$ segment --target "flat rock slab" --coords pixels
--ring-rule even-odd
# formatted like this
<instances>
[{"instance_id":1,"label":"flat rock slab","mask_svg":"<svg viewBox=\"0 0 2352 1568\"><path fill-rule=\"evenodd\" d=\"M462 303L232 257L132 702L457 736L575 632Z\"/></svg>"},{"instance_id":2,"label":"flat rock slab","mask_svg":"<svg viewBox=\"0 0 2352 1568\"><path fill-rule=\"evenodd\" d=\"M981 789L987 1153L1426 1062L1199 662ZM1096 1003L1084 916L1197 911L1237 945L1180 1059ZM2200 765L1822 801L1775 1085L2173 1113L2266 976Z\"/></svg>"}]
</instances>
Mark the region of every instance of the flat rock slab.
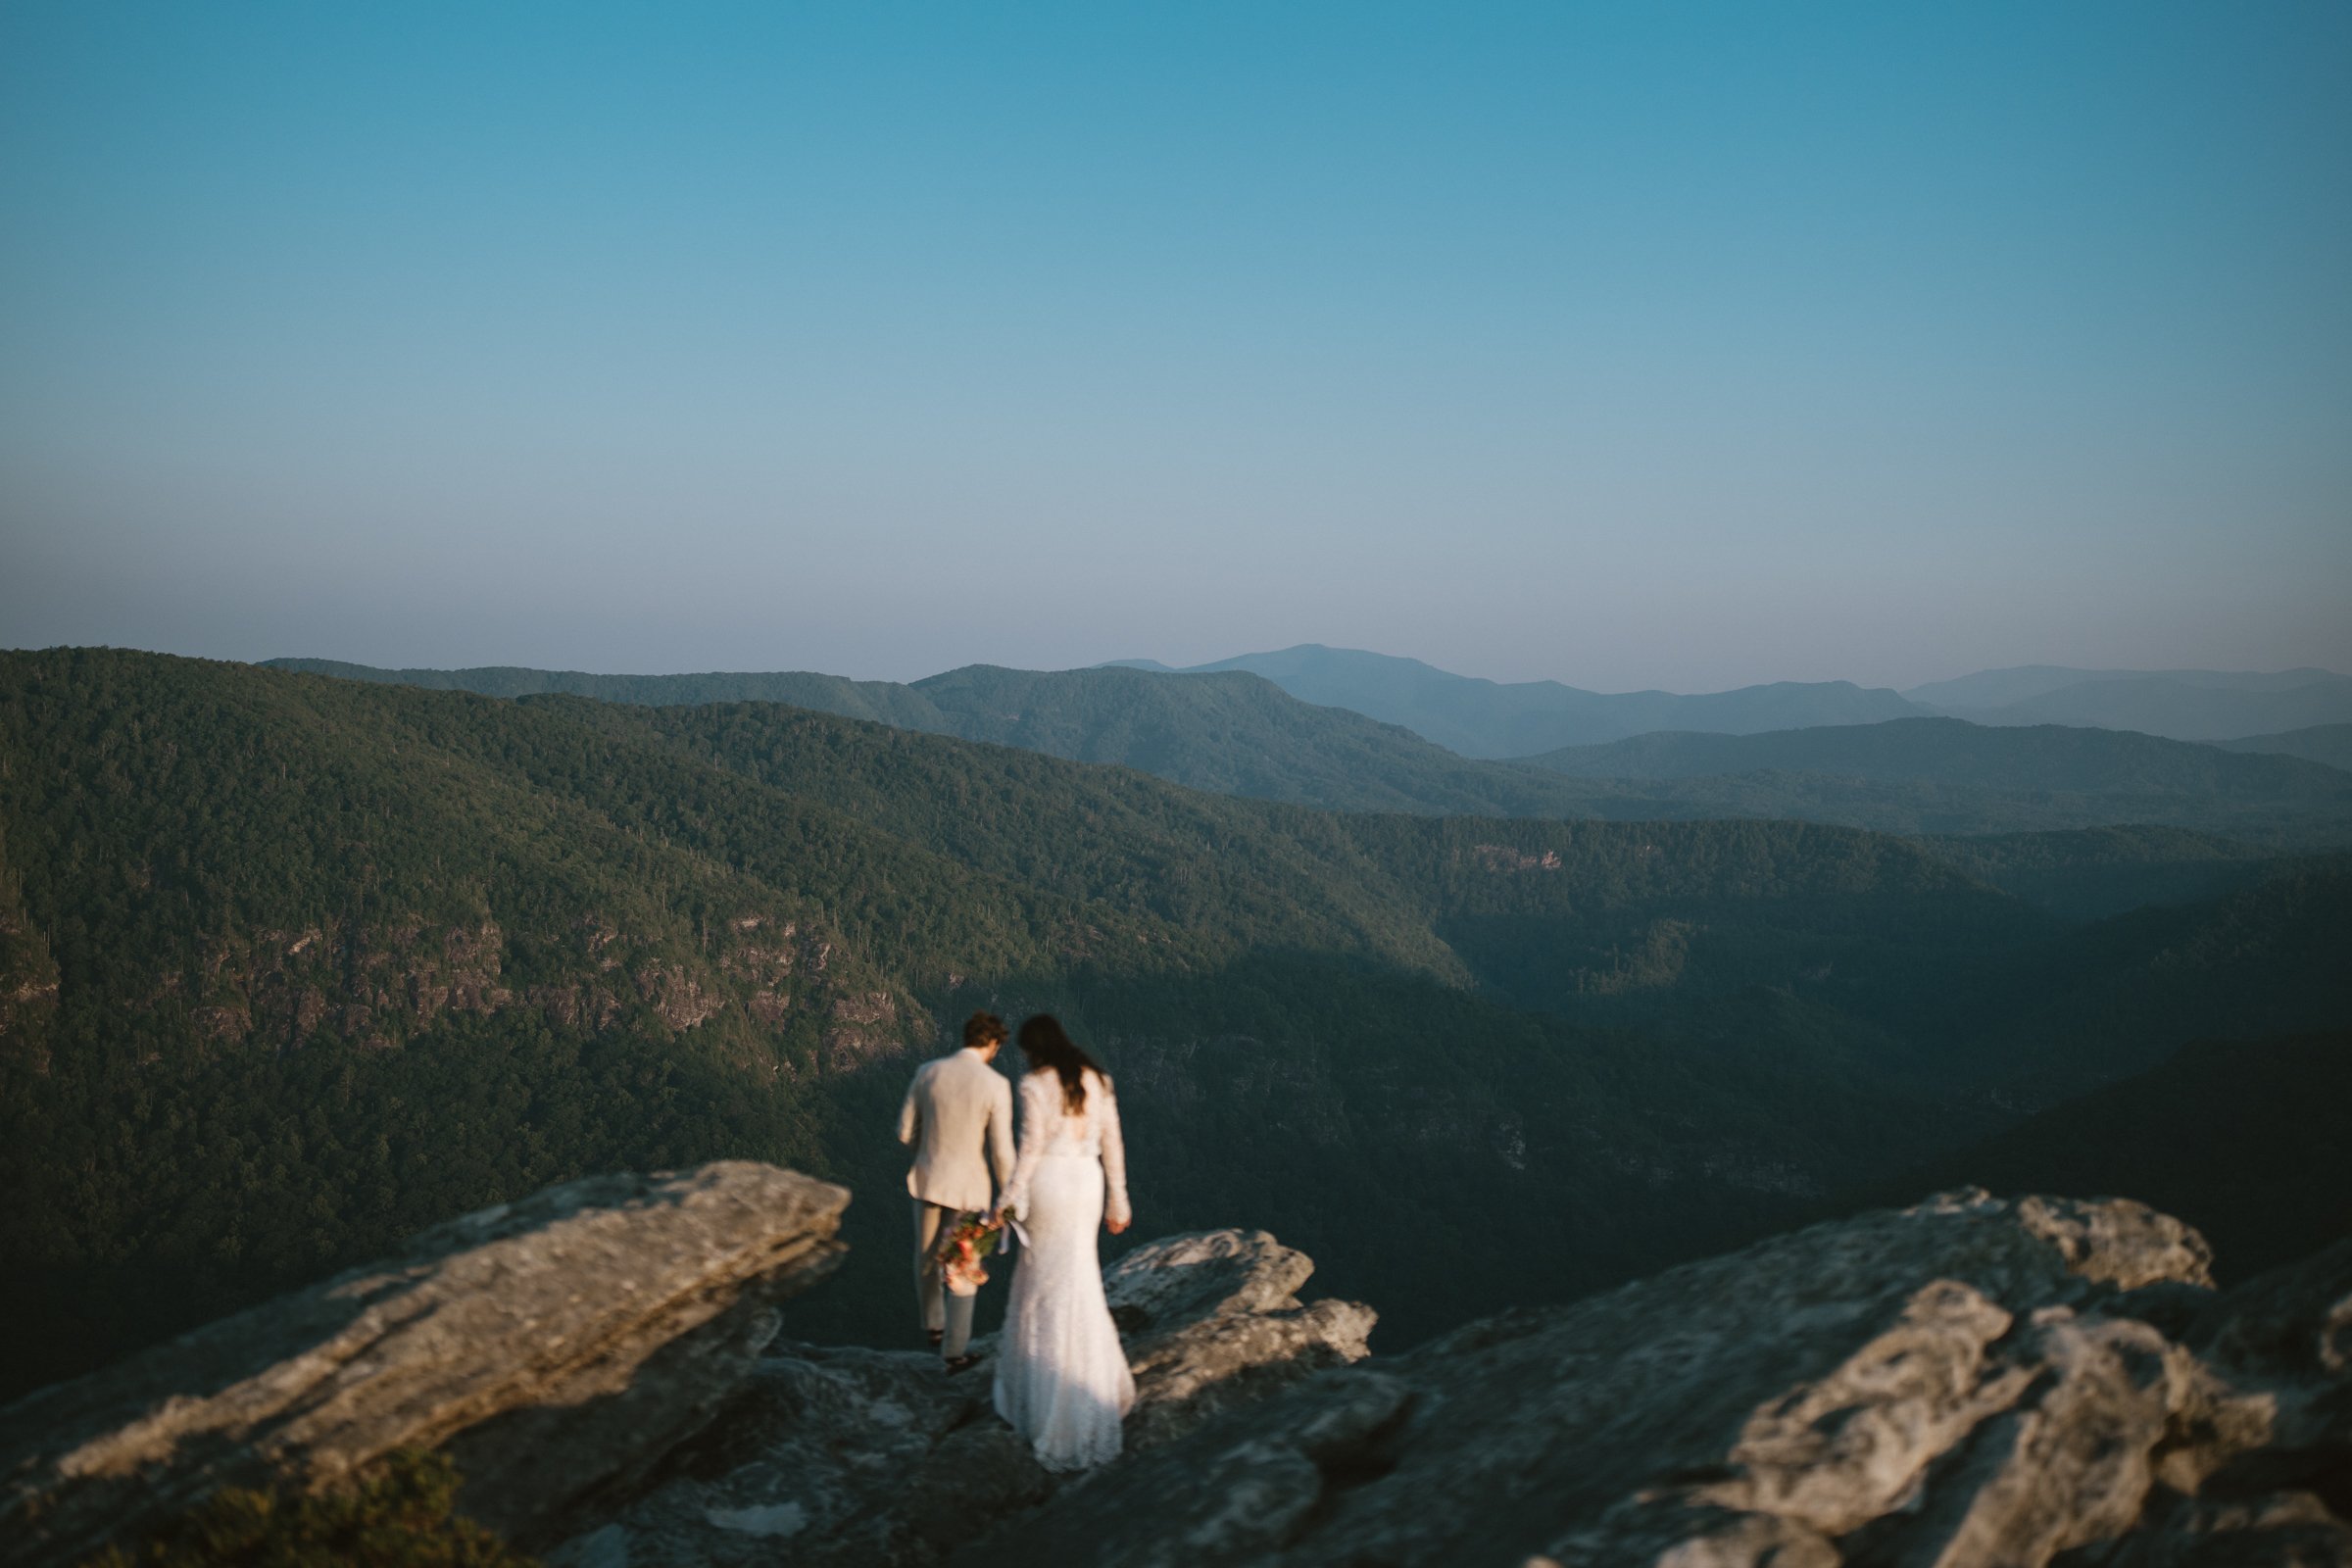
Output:
<instances>
[{"instance_id":1,"label":"flat rock slab","mask_svg":"<svg viewBox=\"0 0 2352 1568\"><path fill-rule=\"evenodd\" d=\"M1123 1337L1175 1331L1212 1317L1298 1308L1297 1293L1313 1274L1313 1260L1265 1232L1230 1229L1169 1236L1135 1248L1104 1270L1105 1297Z\"/></svg>"},{"instance_id":2,"label":"flat rock slab","mask_svg":"<svg viewBox=\"0 0 2352 1568\"><path fill-rule=\"evenodd\" d=\"M333 1482L404 1446L449 1446L467 1478L463 1509L525 1542L545 1532L582 1497L626 1480L703 1424L742 1380L777 1325L772 1302L828 1272L843 1250L834 1240L847 1191L771 1165L734 1160L671 1174L593 1176L422 1232L392 1256L206 1327L94 1375L37 1392L0 1412L0 1561L70 1565L228 1484Z\"/></svg>"},{"instance_id":3,"label":"flat rock slab","mask_svg":"<svg viewBox=\"0 0 2352 1568\"><path fill-rule=\"evenodd\" d=\"M1974 1192L1816 1227L1558 1308L1518 1312L1471 1325L1396 1358L1330 1370L1071 1486L956 1552L956 1568L1050 1562L1119 1568L1454 1564L1565 1568L1836 1568L1841 1564L2034 1568L2052 1562L2348 1562L2330 1553L2352 1543L2314 1473L2338 1441L2349 1282L2340 1263L2245 1293L2261 1326L2231 1335L2201 1237L2176 1220L2128 1200L2002 1202ZM2283 1422L2293 1427L2288 1474L2247 1468L2274 1448ZM2227 1345L2245 1372L2200 1354L2200 1344Z\"/></svg>"},{"instance_id":4,"label":"flat rock slab","mask_svg":"<svg viewBox=\"0 0 2352 1568\"><path fill-rule=\"evenodd\" d=\"M2352 1568L2352 1241L2218 1296L2202 1237L2130 1200L1994 1200L1974 1190L1809 1229L1565 1306L1489 1318L1388 1360L1365 1361L1368 1307L1298 1298L1312 1262L1260 1231L1199 1232L1138 1247L1105 1275L1139 1391L1121 1460L1077 1478L1050 1477L991 1409L989 1363L950 1376L934 1354L775 1344L776 1299L831 1267L844 1192L760 1164L721 1164L669 1176L594 1178L436 1228L394 1256L0 1410L0 1561L63 1565L228 1481L338 1479L401 1445L445 1446L468 1477L463 1507L564 1568L1408 1568L1419 1563L1505 1568Z\"/></svg>"},{"instance_id":5,"label":"flat rock slab","mask_svg":"<svg viewBox=\"0 0 2352 1568\"><path fill-rule=\"evenodd\" d=\"M1001 1518L1017 1539L1021 1513L1071 1482L1048 1474L993 1409L993 1340L973 1343L981 1364L950 1376L935 1353L774 1345L722 1416L677 1453L656 1483L548 1553L551 1568L913 1568L940 1562ZM1226 1230L1168 1237L1137 1248L1105 1270L1106 1293L1137 1377L1138 1397L1123 1434L1130 1454L1171 1440L1212 1416L1261 1401L1320 1369L1361 1360L1375 1314L1354 1302L1300 1303L1296 1294L1312 1273L1312 1260L1262 1232Z\"/></svg>"},{"instance_id":6,"label":"flat rock slab","mask_svg":"<svg viewBox=\"0 0 2352 1568\"><path fill-rule=\"evenodd\" d=\"M878 1568L934 1562L980 1519L992 1519L1045 1495L1051 1479L989 1406L990 1384L984 1370L949 1376L936 1353L777 1345L764 1355L723 1416L676 1454L659 1483L612 1518L561 1544L546 1557L551 1568L740 1568L783 1564L806 1568Z\"/></svg>"}]
</instances>

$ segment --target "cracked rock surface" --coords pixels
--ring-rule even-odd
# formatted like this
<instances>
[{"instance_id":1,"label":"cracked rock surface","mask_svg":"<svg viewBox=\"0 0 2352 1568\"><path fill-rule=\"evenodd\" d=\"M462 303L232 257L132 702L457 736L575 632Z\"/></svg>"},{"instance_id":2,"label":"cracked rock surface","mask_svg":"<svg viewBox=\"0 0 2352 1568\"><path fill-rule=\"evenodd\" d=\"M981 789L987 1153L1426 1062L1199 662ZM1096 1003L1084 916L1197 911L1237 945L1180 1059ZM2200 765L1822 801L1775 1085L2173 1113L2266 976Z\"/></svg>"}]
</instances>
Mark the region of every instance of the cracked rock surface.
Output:
<instances>
[{"instance_id":1,"label":"cracked rock surface","mask_svg":"<svg viewBox=\"0 0 2352 1568\"><path fill-rule=\"evenodd\" d=\"M662 1476L609 1519L570 1538L550 1554L551 1568L748 1568L752 1565L925 1565L945 1561L997 1519L1018 1519L1068 1482L1046 1472L992 1410L993 1344L980 1340L980 1365L951 1377L932 1353L778 1345L763 1356L722 1418L679 1452ZM1220 1412L1242 1410L1318 1370L1362 1359L1375 1314L1357 1303L1298 1301L1313 1263L1265 1233L1229 1230L1169 1237L1136 1249L1105 1271L1106 1293L1137 1376L1138 1398L1124 1435L1131 1456L1193 1429Z\"/></svg>"},{"instance_id":2,"label":"cracked rock surface","mask_svg":"<svg viewBox=\"0 0 2352 1568\"><path fill-rule=\"evenodd\" d=\"M847 1191L774 1166L735 1161L657 1175L583 1178L434 1227L388 1257L205 1327L93 1375L36 1392L0 1412L0 1561L37 1565L73 1564L226 1485L333 1483L402 1446L448 1446L466 1476L461 1508L506 1534L527 1541L603 1488L625 1485L710 1419L738 1386L777 1328L773 1302L829 1272L842 1252L834 1238Z\"/></svg>"},{"instance_id":3,"label":"cracked rock surface","mask_svg":"<svg viewBox=\"0 0 2352 1568\"><path fill-rule=\"evenodd\" d=\"M1104 1277L1140 1391L1119 1461L1075 1478L1049 1476L991 1409L991 1362L952 1377L933 1354L775 1343L775 1300L830 1267L843 1192L772 1167L727 1163L670 1176L596 1178L437 1228L396 1255L0 1411L0 1562L78 1563L108 1538L225 1483L275 1475L327 1483L404 1442L446 1445L468 1477L462 1505L561 1568L2352 1568L2352 1240L2221 1294L2202 1237L2131 1200L1995 1200L1972 1190L1807 1229L1578 1301L1476 1322L1397 1356L1367 1357L1368 1307L1299 1298L1313 1265L1264 1232L1219 1231L1165 1238L1130 1251Z\"/></svg>"},{"instance_id":4,"label":"cracked rock surface","mask_svg":"<svg viewBox=\"0 0 2352 1568\"><path fill-rule=\"evenodd\" d=\"M1396 1357L1320 1372L1258 1405L1212 1416L1177 1440L1090 1477L957 1552L954 1564L1254 1565L1495 1564L1499 1568L2033 1568L2049 1565L2352 1564L2352 1532L2344 1524L2352 1432L2352 1244L2217 1298L2204 1241L2179 1222L2132 1201L1996 1200L1970 1191L1802 1231L1565 1306L1484 1320Z\"/></svg>"}]
</instances>

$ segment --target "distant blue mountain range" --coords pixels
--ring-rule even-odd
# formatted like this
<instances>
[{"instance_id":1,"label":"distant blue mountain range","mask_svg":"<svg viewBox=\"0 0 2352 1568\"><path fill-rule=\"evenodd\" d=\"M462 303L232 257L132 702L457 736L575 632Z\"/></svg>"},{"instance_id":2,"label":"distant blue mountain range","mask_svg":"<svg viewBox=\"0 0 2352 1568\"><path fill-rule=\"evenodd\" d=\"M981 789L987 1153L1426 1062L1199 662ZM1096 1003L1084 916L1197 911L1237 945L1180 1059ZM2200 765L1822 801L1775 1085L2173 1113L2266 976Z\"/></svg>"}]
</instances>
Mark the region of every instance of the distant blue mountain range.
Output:
<instances>
[{"instance_id":1,"label":"distant blue mountain range","mask_svg":"<svg viewBox=\"0 0 2352 1568\"><path fill-rule=\"evenodd\" d=\"M2282 733L2352 721L2352 678L2313 667L2279 672L2097 670L2039 665L1988 671L1901 691L1843 682L1780 682L1698 696L1650 691L1605 695L1550 681L1501 683L1450 673L1416 660L1308 644L1179 669L1149 660L1120 661L1127 666L1167 673L1243 670L1259 675L1304 702L1349 710L1407 728L1452 751L1475 758L1521 758L1661 731L1743 734L1921 716L1956 716L1986 724L2049 724L2133 730L2174 739L2215 742L2275 736L2287 753L2306 743Z\"/></svg>"},{"instance_id":2,"label":"distant blue mountain range","mask_svg":"<svg viewBox=\"0 0 2352 1568\"><path fill-rule=\"evenodd\" d=\"M1692 730L1733 733L1832 724L1867 723L1923 712L1891 689L1866 689L1848 682L1776 683L1717 694L1687 696L1658 691L1604 695L1550 681L1501 683L1450 673L1416 660L1309 644L1272 653L1248 655L1170 673L1192 674L1240 669L1265 678L1305 703L1347 709L1404 727L1464 756L1493 759L1521 757L1661 730ZM1159 668L1151 662L1129 662L1136 667Z\"/></svg>"}]
</instances>

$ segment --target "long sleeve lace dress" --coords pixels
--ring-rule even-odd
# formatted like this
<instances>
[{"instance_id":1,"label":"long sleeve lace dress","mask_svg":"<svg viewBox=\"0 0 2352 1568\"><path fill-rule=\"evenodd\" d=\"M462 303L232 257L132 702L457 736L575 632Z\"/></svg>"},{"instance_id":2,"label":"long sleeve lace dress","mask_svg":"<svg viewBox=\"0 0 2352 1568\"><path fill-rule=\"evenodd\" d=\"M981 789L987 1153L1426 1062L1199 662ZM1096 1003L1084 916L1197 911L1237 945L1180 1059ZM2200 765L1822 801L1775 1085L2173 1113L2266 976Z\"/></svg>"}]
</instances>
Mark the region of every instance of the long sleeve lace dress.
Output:
<instances>
[{"instance_id":1,"label":"long sleeve lace dress","mask_svg":"<svg viewBox=\"0 0 2352 1568\"><path fill-rule=\"evenodd\" d=\"M1135 1400L1134 1381L1104 1296L1097 1249L1098 1230L1105 1216L1123 1222L1129 1217L1123 1146L1111 1083L1090 1069L1085 1073L1086 1103L1079 1113L1066 1112L1060 1079L1051 1070L1030 1072L1020 1082L1021 1126L1016 1166L998 1206L1021 1222L1026 1246L1019 1253L997 1362L994 1399L997 1410L1033 1447L1041 1463L1054 1470L1075 1470L1105 1462L1120 1451L1122 1418Z\"/></svg>"}]
</instances>

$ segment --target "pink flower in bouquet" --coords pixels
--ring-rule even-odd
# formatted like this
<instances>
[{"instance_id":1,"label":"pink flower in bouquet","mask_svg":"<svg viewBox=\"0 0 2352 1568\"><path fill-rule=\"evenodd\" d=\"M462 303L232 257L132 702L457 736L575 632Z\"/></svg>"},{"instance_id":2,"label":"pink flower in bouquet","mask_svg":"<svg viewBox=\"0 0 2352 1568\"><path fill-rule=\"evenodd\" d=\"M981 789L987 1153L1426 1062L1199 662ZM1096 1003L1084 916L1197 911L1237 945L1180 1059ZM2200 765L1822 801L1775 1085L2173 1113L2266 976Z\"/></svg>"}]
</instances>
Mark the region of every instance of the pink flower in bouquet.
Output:
<instances>
[{"instance_id":1,"label":"pink flower in bouquet","mask_svg":"<svg viewBox=\"0 0 2352 1568\"><path fill-rule=\"evenodd\" d=\"M997 1250L1002 1234L1002 1222L985 1216L972 1216L952 1227L936 1248L947 1292L956 1296L973 1296L986 1281L985 1257Z\"/></svg>"}]
</instances>

